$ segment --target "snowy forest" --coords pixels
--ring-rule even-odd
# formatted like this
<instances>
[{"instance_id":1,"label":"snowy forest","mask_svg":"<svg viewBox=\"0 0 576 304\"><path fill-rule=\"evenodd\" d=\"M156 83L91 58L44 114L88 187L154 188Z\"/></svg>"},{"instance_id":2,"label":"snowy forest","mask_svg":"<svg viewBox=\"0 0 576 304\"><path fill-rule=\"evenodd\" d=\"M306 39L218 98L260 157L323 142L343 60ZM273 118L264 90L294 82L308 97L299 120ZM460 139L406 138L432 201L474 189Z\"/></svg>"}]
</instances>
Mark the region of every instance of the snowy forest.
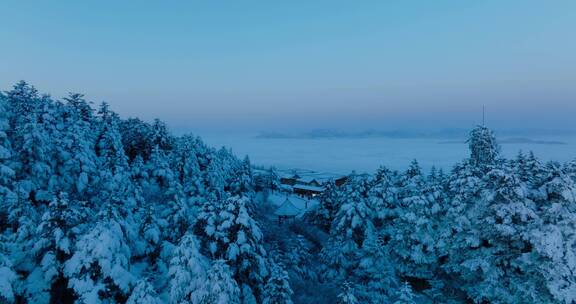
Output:
<instances>
[{"instance_id":1,"label":"snowy forest","mask_svg":"<svg viewBox=\"0 0 576 304\"><path fill-rule=\"evenodd\" d=\"M373 174L350 174L345 185L329 184L316 206L290 224L280 225L269 216L272 207L266 197L280 190L278 175L272 167L263 174L255 174L249 158L239 159L228 148L213 149L193 135L174 136L160 119L149 123L136 118L122 119L104 102L96 108L79 93L59 100L41 94L32 86L22 81L0 96L0 303L203 303L283 304L294 303L576 303L576 163L541 162L534 154L520 152L515 159L503 159L493 132L485 126L474 127L469 136L470 155L447 172L440 170L422 171L415 159L403 173L383 167Z\"/></svg>"}]
</instances>

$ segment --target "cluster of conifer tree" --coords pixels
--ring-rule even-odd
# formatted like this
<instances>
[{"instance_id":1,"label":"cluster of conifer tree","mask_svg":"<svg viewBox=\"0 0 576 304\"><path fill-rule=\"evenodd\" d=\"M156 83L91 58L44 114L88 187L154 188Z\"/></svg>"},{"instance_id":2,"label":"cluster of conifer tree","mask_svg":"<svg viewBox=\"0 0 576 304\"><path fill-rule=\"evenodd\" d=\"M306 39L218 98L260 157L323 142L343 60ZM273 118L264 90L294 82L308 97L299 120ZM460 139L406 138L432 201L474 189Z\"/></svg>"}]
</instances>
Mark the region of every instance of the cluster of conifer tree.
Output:
<instances>
[{"instance_id":1,"label":"cluster of conifer tree","mask_svg":"<svg viewBox=\"0 0 576 304\"><path fill-rule=\"evenodd\" d=\"M483 125L474 129L469 137L470 157L457 164L448 175L437 169L425 174L415 160L404 173L381 168L373 175L350 175L345 186L328 185L317 206L291 228L292 235L263 235L272 227L260 225L260 193L279 188L278 176L271 170L270 175L253 177L249 159L239 160L229 150L208 148L197 136L172 136L164 123L121 118L104 103L96 110L79 94L72 94L60 101L38 93L35 88L22 81L0 96L0 303L203 303L289 304L293 301L322 303L576 303L576 163L543 163L530 152L510 160L501 158L494 134Z\"/></svg>"},{"instance_id":2,"label":"cluster of conifer tree","mask_svg":"<svg viewBox=\"0 0 576 304\"><path fill-rule=\"evenodd\" d=\"M248 159L240 161L227 149L216 150L208 147L198 138L190 136L175 137L169 133L165 124L158 120L150 124L137 119L121 119L103 102L96 111L80 94L71 94L62 100L39 94L35 88L21 81L11 90L0 95L0 303L277 303L291 293L283 268L267 255L263 248L261 231L253 216L254 208L251 171Z\"/></svg>"},{"instance_id":3,"label":"cluster of conifer tree","mask_svg":"<svg viewBox=\"0 0 576 304\"><path fill-rule=\"evenodd\" d=\"M322 197L319 207L307 215L311 221L328 232L330 236L320 255L323 262L323 278L342 285L341 303L533 303L576 303L576 162L561 164L555 162L543 163L532 154L521 154L510 160L501 157L494 135L487 127L479 126L472 131L469 139L470 157L455 166L449 175L435 169L425 175L415 160L406 171L401 173L382 168L374 175L352 175L345 187L340 188L330 185Z\"/></svg>"}]
</instances>

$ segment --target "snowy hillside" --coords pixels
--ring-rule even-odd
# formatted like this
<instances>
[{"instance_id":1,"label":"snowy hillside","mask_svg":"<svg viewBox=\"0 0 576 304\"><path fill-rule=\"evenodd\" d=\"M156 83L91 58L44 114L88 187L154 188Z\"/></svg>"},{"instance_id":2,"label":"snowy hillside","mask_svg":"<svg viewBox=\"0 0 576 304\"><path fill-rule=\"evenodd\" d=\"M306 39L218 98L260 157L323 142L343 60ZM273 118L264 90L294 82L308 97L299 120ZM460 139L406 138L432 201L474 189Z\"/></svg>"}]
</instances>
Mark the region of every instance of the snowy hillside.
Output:
<instances>
[{"instance_id":1,"label":"snowy hillside","mask_svg":"<svg viewBox=\"0 0 576 304\"><path fill-rule=\"evenodd\" d=\"M161 120L148 123L135 118L123 119L102 103L96 110L78 93L58 101L40 93L23 81L0 96L0 303L218 303L269 304L318 303L576 303L576 163L541 162L532 152L505 159L491 130L482 125L471 130L467 144L470 152L450 170L423 170L415 159L402 172L380 167L374 175L352 173L347 176L270 168L254 168L247 157L241 161L229 149L212 149L196 136L173 136Z\"/></svg>"}]
</instances>

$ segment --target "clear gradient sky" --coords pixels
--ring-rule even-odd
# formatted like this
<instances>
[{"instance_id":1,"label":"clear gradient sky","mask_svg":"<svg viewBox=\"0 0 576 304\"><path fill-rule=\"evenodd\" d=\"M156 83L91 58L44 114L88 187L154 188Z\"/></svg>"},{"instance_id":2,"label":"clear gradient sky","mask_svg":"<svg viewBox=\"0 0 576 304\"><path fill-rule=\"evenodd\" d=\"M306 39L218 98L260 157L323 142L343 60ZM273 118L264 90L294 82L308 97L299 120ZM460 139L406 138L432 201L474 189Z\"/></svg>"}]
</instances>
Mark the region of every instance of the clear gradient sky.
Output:
<instances>
[{"instance_id":1,"label":"clear gradient sky","mask_svg":"<svg viewBox=\"0 0 576 304\"><path fill-rule=\"evenodd\" d=\"M472 0L322 1L9 1L0 2L0 88L4 90L23 78L44 92L60 97L71 91L81 92L95 102L106 101L123 116L136 116L146 119L160 117L177 130L234 129L283 130L295 126L302 128L422 128L469 127L480 120L482 104L487 105L489 122L496 128L576 128L576 0L498 0L476 1Z\"/></svg>"}]
</instances>

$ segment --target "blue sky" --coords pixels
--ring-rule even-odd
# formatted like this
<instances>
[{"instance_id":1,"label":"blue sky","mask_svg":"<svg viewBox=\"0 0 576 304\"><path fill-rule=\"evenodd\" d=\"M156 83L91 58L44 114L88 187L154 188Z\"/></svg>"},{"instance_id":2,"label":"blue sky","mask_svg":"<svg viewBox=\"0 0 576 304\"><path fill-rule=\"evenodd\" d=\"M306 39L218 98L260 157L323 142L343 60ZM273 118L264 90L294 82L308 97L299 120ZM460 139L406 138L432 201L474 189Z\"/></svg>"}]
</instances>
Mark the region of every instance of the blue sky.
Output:
<instances>
[{"instance_id":1,"label":"blue sky","mask_svg":"<svg viewBox=\"0 0 576 304\"><path fill-rule=\"evenodd\" d=\"M0 5L0 88L7 89L18 80L24 79L58 98L70 91L82 92L95 102L106 101L123 116L137 116L147 119L159 117L178 130L225 129L282 130L292 128L425 128L468 127L480 121L482 104L488 108L488 122L496 128L575 128L576 102L576 0L543 1L519 0L495 1L408 1L33 1L3 1Z\"/></svg>"}]
</instances>

